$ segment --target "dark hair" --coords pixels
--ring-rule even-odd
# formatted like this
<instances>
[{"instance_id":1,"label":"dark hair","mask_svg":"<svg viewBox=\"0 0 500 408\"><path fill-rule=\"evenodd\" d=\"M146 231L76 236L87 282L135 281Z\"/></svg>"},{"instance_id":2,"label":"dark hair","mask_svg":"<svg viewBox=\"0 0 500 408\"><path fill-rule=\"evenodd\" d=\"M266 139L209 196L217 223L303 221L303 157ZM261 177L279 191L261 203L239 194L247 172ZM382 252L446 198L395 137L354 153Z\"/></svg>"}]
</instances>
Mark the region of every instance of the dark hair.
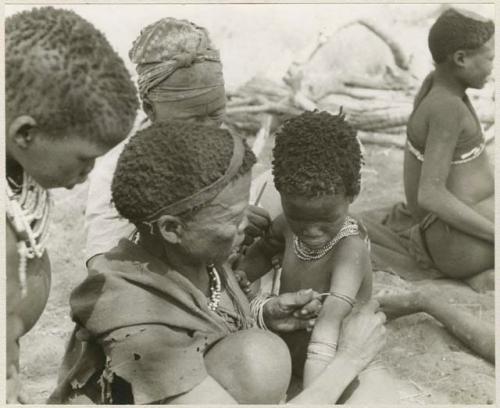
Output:
<instances>
[{"instance_id":1,"label":"dark hair","mask_svg":"<svg viewBox=\"0 0 500 408\"><path fill-rule=\"evenodd\" d=\"M276 141L274 149L273 172L275 185L280 193L310 197L315 197L330 194L344 194L348 197L355 197L360 191L360 171L362 160L360 145L356 138L356 131L345 120L343 114L333 115L327 112L305 112L287 121L276 135Z\"/></svg>"},{"instance_id":2,"label":"dark hair","mask_svg":"<svg viewBox=\"0 0 500 408\"><path fill-rule=\"evenodd\" d=\"M88 139L95 143L111 147L124 139L132 127L138 106L136 89L122 60L112 48L102 33L91 24L72 11L44 7L18 13L6 19L5 29L6 37L6 109L7 117L12 119L21 115L28 115L34 118L38 128L51 137L65 137L69 129L80 137Z\"/></svg>"},{"instance_id":3,"label":"dark hair","mask_svg":"<svg viewBox=\"0 0 500 408\"><path fill-rule=\"evenodd\" d=\"M227 130L179 121L157 122L134 135L121 154L115 172L112 184L112 197L116 208L121 215L137 225L142 220L164 207L191 195L216 181L226 172L233 154L233 138ZM245 175L255 163L255 157L247 144L243 141L245 150L244 159L237 176Z\"/></svg>"},{"instance_id":4,"label":"dark hair","mask_svg":"<svg viewBox=\"0 0 500 408\"><path fill-rule=\"evenodd\" d=\"M481 20L469 17L452 8L442 13L433 25L430 30L428 38L428 45L434 61L438 63L444 62L448 56L459 50L474 50L478 49L482 46L493 36L495 28L493 20Z\"/></svg>"}]
</instances>

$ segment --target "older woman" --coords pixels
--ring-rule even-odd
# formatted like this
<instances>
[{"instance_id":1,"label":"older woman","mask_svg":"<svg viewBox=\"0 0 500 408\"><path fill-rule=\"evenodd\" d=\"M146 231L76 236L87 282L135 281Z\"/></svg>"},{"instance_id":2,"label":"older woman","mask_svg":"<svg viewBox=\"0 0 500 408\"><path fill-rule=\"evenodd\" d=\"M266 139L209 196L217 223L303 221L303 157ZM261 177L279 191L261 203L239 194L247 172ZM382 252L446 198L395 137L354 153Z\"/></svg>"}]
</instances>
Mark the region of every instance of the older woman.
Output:
<instances>
[{"instance_id":1,"label":"older woman","mask_svg":"<svg viewBox=\"0 0 500 408\"><path fill-rule=\"evenodd\" d=\"M224 130L181 122L155 123L133 137L120 156L112 185L113 199L119 213L137 227L138 232L132 240L122 239L91 271L88 277L71 295L72 316L77 325L78 350L65 358L66 373L50 402L136 403L179 403L194 404L217 403L277 403L284 400L290 379L290 355L283 341L265 328L270 325L279 330L288 327L282 322L293 318L293 309L283 309L277 296L263 305L249 305L226 261L235 246L240 244L244 235L252 166L256 160L245 142ZM370 362L384 344L384 315L376 310L376 303L370 303L355 312L344 328L337 355L315 382L293 399L293 403L334 403L341 397L345 389ZM304 295L314 299L314 293L307 290Z\"/></svg>"},{"instance_id":2,"label":"older woman","mask_svg":"<svg viewBox=\"0 0 500 408\"><path fill-rule=\"evenodd\" d=\"M136 65L139 93L147 120L140 127L149 126L151 122L160 122L172 119L199 123L218 127L222 125L222 119L225 112L226 100L222 63L217 49L211 40L207 30L189 21L165 17L145 27L134 42L129 54L131 61ZM98 262L102 255L116 245L120 239L129 237L135 230L134 225L119 215L111 202L111 182L118 158L124 146L125 142L117 146L97 162L90 178L86 218L88 232L87 236L86 253L87 264L90 268L94 262ZM250 234L260 234L263 228L268 226L269 218L266 212L259 208L252 206L249 213L252 227L247 230Z\"/></svg>"}]
</instances>

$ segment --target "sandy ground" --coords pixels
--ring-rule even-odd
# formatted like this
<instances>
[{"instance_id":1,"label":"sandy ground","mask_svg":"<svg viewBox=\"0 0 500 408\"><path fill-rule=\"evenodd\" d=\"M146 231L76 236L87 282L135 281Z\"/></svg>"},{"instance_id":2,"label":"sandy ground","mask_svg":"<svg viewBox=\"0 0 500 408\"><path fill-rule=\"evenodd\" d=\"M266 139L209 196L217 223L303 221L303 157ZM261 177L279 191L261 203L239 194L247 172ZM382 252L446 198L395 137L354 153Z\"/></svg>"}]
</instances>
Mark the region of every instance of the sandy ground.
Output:
<instances>
[{"instance_id":1,"label":"sandy ground","mask_svg":"<svg viewBox=\"0 0 500 408\"><path fill-rule=\"evenodd\" d=\"M437 321L425 314L417 314L388 323L388 342L383 351L383 359L400 381L398 388L402 403L431 404L445 403L468 404L482 404L493 403L495 396L495 375L493 366L473 354L447 332ZM56 209L51 229L53 238L49 247L53 268L52 290L46 310L34 329L22 339L21 367L24 387L35 403L43 403L56 382L57 371L72 325L69 315L68 300L70 292L86 275L84 264L84 245L85 237L83 215L86 199L87 185L81 185L71 191L55 191ZM396 148L383 148L376 146L367 146L365 152L366 164L363 171L363 190L355 205L358 210L388 206L403 198L400 176L402 169L402 151ZM468 311L476 318L494 324L494 293L478 295L469 288L454 282L442 281L440 284L449 301ZM405 283L391 275L378 271L375 275L376 286L387 285L404 288Z\"/></svg>"},{"instance_id":2,"label":"sandy ground","mask_svg":"<svg viewBox=\"0 0 500 408\"><path fill-rule=\"evenodd\" d=\"M427 13L426 5L391 6L384 10L372 5L348 5L339 13L332 4L312 9L305 6L284 7L273 5L244 9L245 5L232 5L235 12L230 19L221 16L219 5L205 6L204 12L194 6L130 6L119 8L115 6L100 6L93 9L80 5L69 6L103 30L125 60L131 43L142 27L154 21L161 15L189 18L209 28L215 42L221 46L228 89L233 89L259 72L266 72L271 79L279 79L298 51L317 37L317 30L341 24L357 15L399 16L401 20L414 18L417 13ZM494 367L469 351L457 340L450 336L440 324L424 313L388 322L388 343L383 352L383 359L401 381L398 387L402 403L429 404L447 403L466 404L482 404L493 403L495 399L495 386ZM69 191L54 191L55 207L51 228L50 252L53 272L52 290L45 312L32 331L21 340L21 373L24 387L35 403L43 403L56 382L57 372L72 325L69 313L68 301L71 290L85 278L84 257L85 230L83 217L88 186L84 184ZM391 205L403 199L401 176L403 155L400 149L366 145L362 192L353 208L359 211ZM494 297L492 293L478 295L469 288L452 282L439 282L449 301L468 311L476 318L494 323ZM425 41L413 31L397 33L411 49L425 50ZM404 288L404 283L389 274L380 272L375 275L375 283ZM471 7L492 14L493 7L476 5ZM12 6L7 9L7 15L30 6ZM113 25L109 19L110 13L114 14ZM489 154L493 153L493 147L489 146Z\"/></svg>"}]
</instances>

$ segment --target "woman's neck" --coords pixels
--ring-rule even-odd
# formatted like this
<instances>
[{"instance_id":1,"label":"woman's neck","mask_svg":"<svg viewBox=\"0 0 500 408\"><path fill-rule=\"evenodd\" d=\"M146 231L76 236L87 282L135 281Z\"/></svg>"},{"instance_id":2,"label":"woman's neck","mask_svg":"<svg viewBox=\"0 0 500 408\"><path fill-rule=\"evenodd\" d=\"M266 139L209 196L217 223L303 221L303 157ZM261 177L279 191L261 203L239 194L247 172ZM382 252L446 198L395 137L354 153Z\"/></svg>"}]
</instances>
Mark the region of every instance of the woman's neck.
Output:
<instances>
[{"instance_id":1,"label":"woman's neck","mask_svg":"<svg viewBox=\"0 0 500 408\"><path fill-rule=\"evenodd\" d=\"M150 253L166 264L171 268L185 277L201 290L204 292L208 289L208 281L209 281L207 269L208 263L195 261L191 255L182 252L177 246L169 245L162 240L153 235L141 233L139 244Z\"/></svg>"},{"instance_id":2,"label":"woman's neck","mask_svg":"<svg viewBox=\"0 0 500 408\"><path fill-rule=\"evenodd\" d=\"M445 64L440 65L436 66L435 72L433 78L435 85L442 86L446 88L451 92L461 97L461 98L465 96L465 92L467 88L463 83L457 76L453 69Z\"/></svg>"}]
</instances>

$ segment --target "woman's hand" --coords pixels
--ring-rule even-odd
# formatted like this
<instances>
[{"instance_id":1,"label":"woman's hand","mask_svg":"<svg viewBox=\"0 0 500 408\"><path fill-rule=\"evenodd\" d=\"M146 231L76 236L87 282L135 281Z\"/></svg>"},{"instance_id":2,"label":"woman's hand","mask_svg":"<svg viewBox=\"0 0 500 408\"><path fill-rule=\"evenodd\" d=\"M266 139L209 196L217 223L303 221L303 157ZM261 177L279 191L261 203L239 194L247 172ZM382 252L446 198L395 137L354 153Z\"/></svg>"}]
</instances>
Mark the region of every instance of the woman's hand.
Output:
<instances>
[{"instance_id":1,"label":"woman's hand","mask_svg":"<svg viewBox=\"0 0 500 408\"><path fill-rule=\"evenodd\" d=\"M246 274L245 271L239 269L234 271L235 278L243 292L247 295L251 292L251 283L248 279Z\"/></svg>"},{"instance_id":2,"label":"woman's hand","mask_svg":"<svg viewBox=\"0 0 500 408\"><path fill-rule=\"evenodd\" d=\"M263 313L266 326L273 331L281 331L286 332L303 329L311 330L320 311L322 306L317 293L311 289L307 289L292 293L286 293L272 298L265 303Z\"/></svg>"},{"instance_id":3,"label":"woman's hand","mask_svg":"<svg viewBox=\"0 0 500 408\"><path fill-rule=\"evenodd\" d=\"M343 354L358 366L360 370L367 366L376 356L385 344L386 338L386 330L384 324L386 320L385 314L379 311L379 305L377 301L372 300L367 303L356 306L344 321L339 340L337 355Z\"/></svg>"},{"instance_id":4,"label":"woman's hand","mask_svg":"<svg viewBox=\"0 0 500 408\"><path fill-rule=\"evenodd\" d=\"M256 238L262 236L268 229L271 223L271 219L268 212L264 209L253 205L249 205L247 209L246 213L248 220L248 225L245 230L245 239L243 245L247 246L251 245Z\"/></svg>"}]
</instances>

